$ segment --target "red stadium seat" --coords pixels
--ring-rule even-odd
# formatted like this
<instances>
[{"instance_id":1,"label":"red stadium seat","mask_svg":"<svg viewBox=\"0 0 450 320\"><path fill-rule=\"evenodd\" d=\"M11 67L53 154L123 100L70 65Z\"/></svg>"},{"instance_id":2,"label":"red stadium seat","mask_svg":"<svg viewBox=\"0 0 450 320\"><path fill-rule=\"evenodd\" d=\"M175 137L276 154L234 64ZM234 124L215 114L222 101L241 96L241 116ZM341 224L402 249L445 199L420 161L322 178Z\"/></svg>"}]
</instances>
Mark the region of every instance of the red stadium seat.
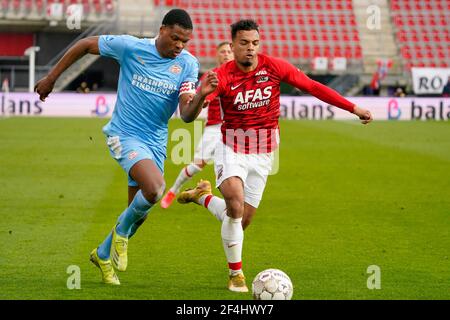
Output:
<instances>
[{"instance_id":1,"label":"red stadium seat","mask_svg":"<svg viewBox=\"0 0 450 320\"><path fill-rule=\"evenodd\" d=\"M326 45L323 49L323 56L327 57L331 57L332 55L330 46Z\"/></svg>"},{"instance_id":2,"label":"red stadium seat","mask_svg":"<svg viewBox=\"0 0 450 320\"><path fill-rule=\"evenodd\" d=\"M295 59L297 59L301 57L300 47L296 44L295 43L292 47L290 53L291 51L291 56Z\"/></svg>"},{"instance_id":3,"label":"red stadium seat","mask_svg":"<svg viewBox=\"0 0 450 320\"><path fill-rule=\"evenodd\" d=\"M92 0L93 8L94 6L94 11L98 14L100 14L102 11L102 6L100 0Z\"/></svg>"},{"instance_id":4,"label":"red stadium seat","mask_svg":"<svg viewBox=\"0 0 450 320\"><path fill-rule=\"evenodd\" d=\"M35 3L36 9L38 13L42 13L44 5L43 1L45 0L36 0Z\"/></svg>"},{"instance_id":5,"label":"red stadium seat","mask_svg":"<svg viewBox=\"0 0 450 320\"><path fill-rule=\"evenodd\" d=\"M9 0L1 0L0 3L0 9L3 11L7 11L9 7Z\"/></svg>"},{"instance_id":6,"label":"red stadium seat","mask_svg":"<svg viewBox=\"0 0 450 320\"><path fill-rule=\"evenodd\" d=\"M411 60L412 58L410 51L405 49L406 48L402 48L401 53L402 51L402 57L408 60Z\"/></svg>"},{"instance_id":7,"label":"red stadium seat","mask_svg":"<svg viewBox=\"0 0 450 320\"><path fill-rule=\"evenodd\" d=\"M305 45L302 49L302 54L303 58L304 58L308 59L312 57L310 49L311 48L307 45Z\"/></svg>"},{"instance_id":8,"label":"red stadium seat","mask_svg":"<svg viewBox=\"0 0 450 320\"><path fill-rule=\"evenodd\" d=\"M207 55L210 57L215 57L216 55L216 46L211 46L208 51Z\"/></svg>"},{"instance_id":9,"label":"red stadium seat","mask_svg":"<svg viewBox=\"0 0 450 320\"><path fill-rule=\"evenodd\" d=\"M272 47L272 55L278 57L281 55L280 49L279 45L275 44L273 44Z\"/></svg>"},{"instance_id":10,"label":"red stadium seat","mask_svg":"<svg viewBox=\"0 0 450 320\"><path fill-rule=\"evenodd\" d=\"M355 50L355 58L358 59L362 59L362 47L359 45L358 45Z\"/></svg>"},{"instance_id":11,"label":"red stadium seat","mask_svg":"<svg viewBox=\"0 0 450 320\"><path fill-rule=\"evenodd\" d=\"M14 11L16 11L20 10L21 4L21 0L12 0L12 7Z\"/></svg>"},{"instance_id":12,"label":"red stadium seat","mask_svg":"<svg viewBox=\"0 0 450 320\"><path fill-rule=\"evenodd\" d=\"M32 0L24 0L24 7L26 11L26 12L30 12L32 10L33 4Z\"/></svg>"},{"instance_id":13,"label":"red stadium seat","mask_svg":"<svg viewBox=\"0 0 450 320\"><path fill-rule=\"evenodd\" d=\"M322 56L322 50L320 46L316 45L313 48L313 55L314 57L318 57Z\"/></svg>"},{"instance_id":14,"label":"red stadium seat","mask_svg":"<svg viewBox=\"0 0 450 320\"><path fill-rule=\"evenodd\" d=\"M289 59L290 55L290 51L288 46L283 46L281 50L281 57L285 59Z\"/></svg>"},{"instance_id":15,"label":"red stadium seat","mask_svg":"<svg viewBox=\"0 0 450 320\"><path fill-rule=\"evenodd\" d=\"M82 0L83 12L83 14L89 14L91 10L90 9L90 5L89 0Z\"/></svg>"},{"instance_id":16,"label":"red stadium seat","mask_svg":"<svg viewBox=\"0 0 450 320\"><path fill-rule=\"evenodd\" d=\"M333 56L336 57L343 57L343 55L341 47L338 45L337 44L334 48L334 51Z\"/></svg>"},{"instance_id":17,"label":"red stadium seat","mask_svg":"<svg viewBox=\"0 0 450 320\"><path fill-rule=\"evenodd\" d=\"M212 42L215 42L216 38L215 34L214 32L210 30L211 31L208 31L207 35L207 39Z\"/></svg>"},{"instance_id":18,"label":"red stadium seat","mask_svg":"<svg viewBox=\"0 0 450 320\"><path fill-rule=\"evenodd\" d=\"M104 4L105 6L105 11L108 13L112 13L114 10L114 5L112 0L105 0Z\"/></svg>"},{"instance_id":19,"label":"red stadium seat","mask_svg":"<svg viewBox=\"0 0 450 320\"><path fill-rule=\"evenodd\" d=\"M206 45L203 43L201 43L199 47L198 55L201 57L207 57L208 55L208 53Z\"/></svg>"}]
</instances>

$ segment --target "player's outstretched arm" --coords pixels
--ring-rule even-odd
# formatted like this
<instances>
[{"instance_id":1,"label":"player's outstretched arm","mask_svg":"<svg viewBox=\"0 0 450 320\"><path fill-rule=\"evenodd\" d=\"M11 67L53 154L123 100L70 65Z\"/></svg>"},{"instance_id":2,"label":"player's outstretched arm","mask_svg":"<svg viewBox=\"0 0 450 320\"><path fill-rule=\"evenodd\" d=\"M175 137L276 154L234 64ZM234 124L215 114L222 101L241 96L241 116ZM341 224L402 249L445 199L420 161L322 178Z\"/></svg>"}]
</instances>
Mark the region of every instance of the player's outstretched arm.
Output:
<instances>
[{"instance_id":1,"label":"player's outstretched arm","mask_svg":"<svg viewBox=\"0 0 450 320\"><path fill-rule=\"evenodd\" d=\"M346 99L336 91L310 78L297 68L284 60L276 59L276 65L279 69L284 82L286 82L299 89L306 92L327 103L348 111L358 116L362 123L366 124L372 121L373 118L369 110L364 109L357 106Z\"/></svg>"},{"instance_id":2,"label":"player's outstretched arm","mask_svg":"<svg viewBox=\"0 0 450 320\"><path fill-rule=\"evenodd\" d=\"M336 106L340 108L348 111L358 116L362 123L363 124L367 124L373 120L373 118L370 111L366 109L357 106L346 99L336 91L318 82L311 79L304 74L304 78L301 82L301 86L298 86L299 89L304 90L319 99L332 105Z\"/></svg>"},{"instance_id":3,"label":"player's outstretched arm","mask_svg":"<svg viewBox=\"0 0 450 320\"><path fill-rule=\"evenodd\" d=\"M45 101L46 97L52 92L55 82L64 71L79 59L88 53L93 54L99 55L98 36L94 36L92 37L88 37L80 40L71 47L45 77L38 81L34 89L39 95L41 101Z\"/></svg>"},{"instance_id":4,"label":"player's outstretched arm","mask_svg":"<svg viewBox=\"0 0 450 320\"><path fill-rule=\"evenodd\" d=\"M214 92L218 85L218 80L216 72L209 71L196 94L194 95L184 94L180 96L179 102L180 114L183 121L187 123L194 121L200 113L204 105L205 99L210 93Z\"/></svg>"}]
</instances>

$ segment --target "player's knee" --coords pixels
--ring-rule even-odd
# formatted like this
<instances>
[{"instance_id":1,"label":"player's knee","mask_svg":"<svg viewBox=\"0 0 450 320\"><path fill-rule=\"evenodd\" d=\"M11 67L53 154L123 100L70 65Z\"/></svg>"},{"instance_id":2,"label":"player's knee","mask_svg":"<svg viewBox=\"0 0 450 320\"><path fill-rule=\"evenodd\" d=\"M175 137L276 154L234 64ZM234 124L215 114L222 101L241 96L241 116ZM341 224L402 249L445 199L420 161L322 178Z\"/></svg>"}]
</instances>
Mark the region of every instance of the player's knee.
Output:
<instances>
[{"instance_id":1,"label":"player's knee","mask_svg":"<svg viewBox=\"0 0 450 320\"><path fill-rule=\"evenodd\" d=\"M236 198L235 198L227 201L227 212L228 216L235 218L238 218L243 216L244 212L244 204L243 200Z\"/></svg>"},{"instance_id":2,"label":"player's knee","mask_svg":"<svg viewBox=\"0 0 450 320\"><path fill-rule=\"evenodd\" d=\"M160 182L158 183L153 183L146 187L142 189L142 192L144 196L147 200L148 201L153 204L157 203L162 197L164 193L165 188L165 184L164 182Z\"/></svg>"}]
</instances>

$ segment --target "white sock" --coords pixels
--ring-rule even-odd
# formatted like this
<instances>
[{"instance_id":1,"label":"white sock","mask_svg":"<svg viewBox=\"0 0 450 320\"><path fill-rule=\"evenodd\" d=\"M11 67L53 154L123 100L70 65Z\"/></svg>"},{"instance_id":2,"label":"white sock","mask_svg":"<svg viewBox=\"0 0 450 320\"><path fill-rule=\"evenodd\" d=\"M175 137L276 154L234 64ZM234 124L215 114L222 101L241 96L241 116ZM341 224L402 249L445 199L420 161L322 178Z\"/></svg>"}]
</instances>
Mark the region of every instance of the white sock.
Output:
<instances>
[{"instance_id":1,"label":"white sock","mask_svg":"<svg viewBox=\"0 0 450 320\"><path fill-rule=\"evenodd\" d=\"M242 226L242 218L235 219L225 215L222 224L221 233L223 245L231 274L242 272L242 248L243 244L244 234Z\"/></svg>"},{"instance_id":2,"label":"white sock","mask_svg":"<svg viewBox=\"0 0 450 320\"><path fill-rule=\"evenodd\" d=\"M223 221L227 211L226 208L226 204L224 199L211 195L205 195L199 198L199 204L205 207L221 222Z\"/></svg>"},{"instance_id":3,"label":"white sock","mask_svg":"<svg viewBox=\"0 0 450 320\"><path fill-rule=\"evenodd\" d=\"M194 175L202 170L202 168L201 168L196 165L192 163L182 169L179 174L174 184L170 189L170 191L176 194L179 193L180 190L183 184L190 180L193 176Z\"/></svg>"}]
</instances>

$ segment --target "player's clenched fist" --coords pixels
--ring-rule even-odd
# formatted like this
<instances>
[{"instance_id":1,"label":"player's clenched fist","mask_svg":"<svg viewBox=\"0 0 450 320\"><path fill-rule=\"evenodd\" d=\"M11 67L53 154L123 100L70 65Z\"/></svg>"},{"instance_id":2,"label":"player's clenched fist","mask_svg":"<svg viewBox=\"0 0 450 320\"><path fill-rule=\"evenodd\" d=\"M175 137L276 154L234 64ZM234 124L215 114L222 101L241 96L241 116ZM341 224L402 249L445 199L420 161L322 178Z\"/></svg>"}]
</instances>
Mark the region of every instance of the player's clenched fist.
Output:
<instances>
[{"instance_id":1,"label":"player's clenched fist","mask_svg":"<svg viewBox=\"0 0 450 320\"><path fill-rule=\"evenodd\" d=\"M366 124L372 121L373 119L371 112L368 110L355 106L354 109L353 113L358 116L363 124Z\"/></svg>"},{"instance_id":2,"label":"player's clenched fist","mask_svg":"<svg viewBox=\"0 0 450 320\"><path fill-rule=\"evenodd\" d=\"M206 96L213 92L214 92L218 85L218 78L216 73L212 71L208 71L207 75L203 81L202 82L200 91L201 95Z\"/></svg>"},{"instance_id":3,"label":"player's clenched fist","mask_svg":"<svg viewBox=\"0 0 450 320\"><path fill-rule=\"evenodd\" d=\"M45 101L46 97L52 92L55 82L50 78L47 76L38 81L38 82L35 86L34 91L38 93L41 101Z\"/></svg>"}]
</instances>

